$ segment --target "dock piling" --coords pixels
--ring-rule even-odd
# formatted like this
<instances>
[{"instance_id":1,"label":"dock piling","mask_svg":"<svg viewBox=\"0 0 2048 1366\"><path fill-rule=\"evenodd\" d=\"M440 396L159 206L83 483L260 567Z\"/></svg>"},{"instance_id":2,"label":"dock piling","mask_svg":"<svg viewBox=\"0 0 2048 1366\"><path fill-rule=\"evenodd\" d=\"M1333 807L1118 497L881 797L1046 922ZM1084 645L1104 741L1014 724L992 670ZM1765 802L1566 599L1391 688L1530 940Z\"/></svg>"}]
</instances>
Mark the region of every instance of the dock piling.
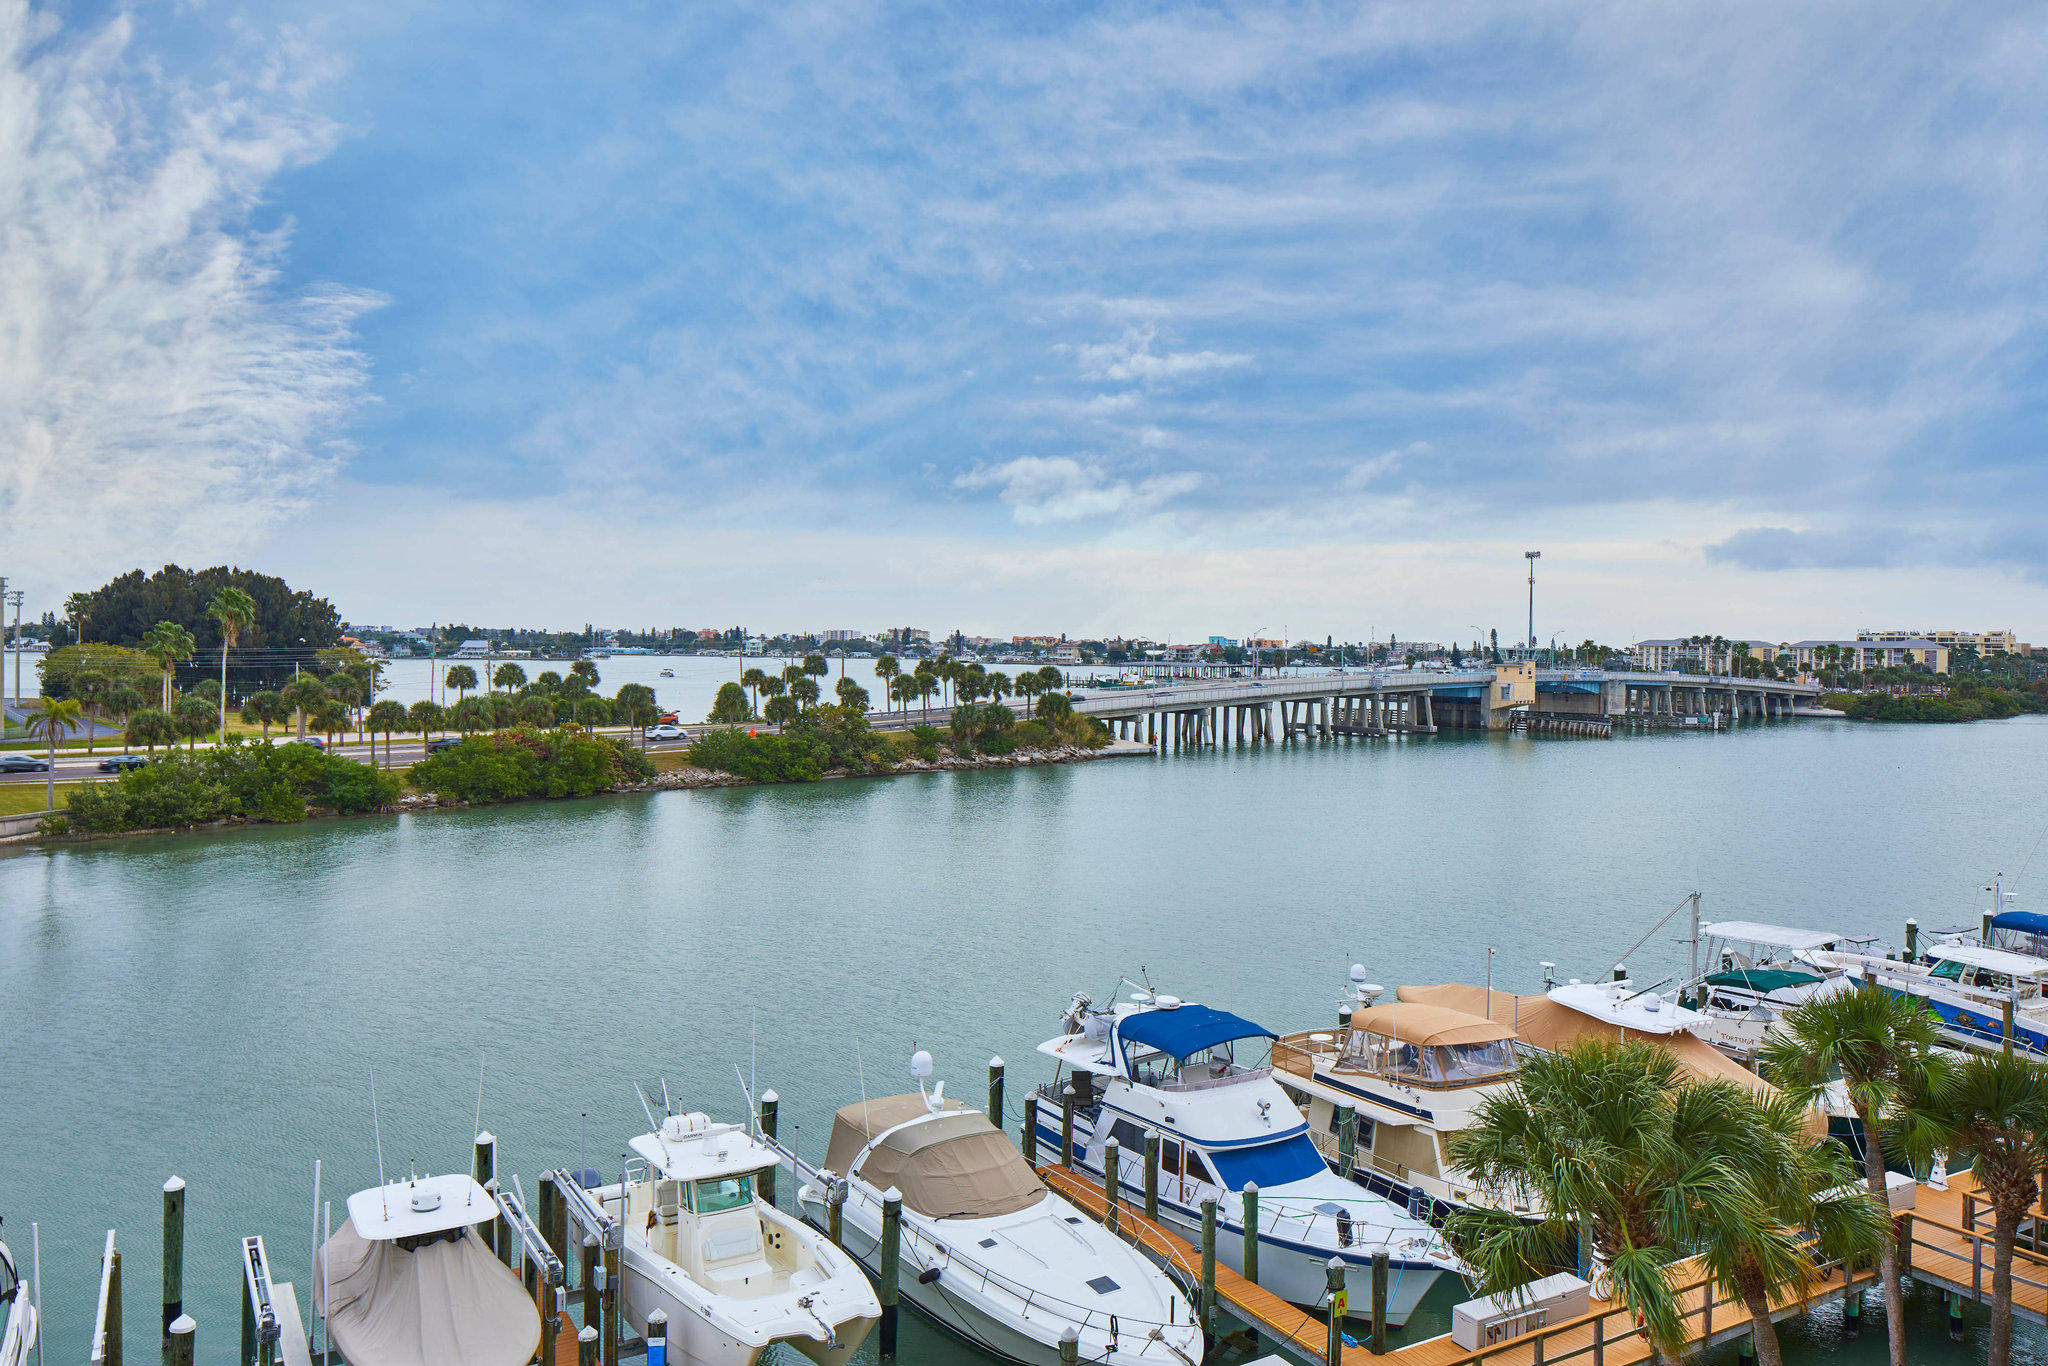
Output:
<instances>
[{"instance_id":1,"label":"dock piling","mask_svg":"<svg viewBox=\"0 0 2048 1366\"><path fill-rule=\"evenodd\" d=\"M163 1186L162 1324L164 1361L170 1362L173 1349L172 1324L183 1316L182 1301L182 1273L186 1182L174 1174ZM188 1328L185 1360L190 1361L191 1342Z\"/></svg>"},{"instance_id":2,"label":"dock piling","mask_svg":"<svg viewBox=\"0 0 2048 1366\"><path fill-rule=\"evenodd\" d=\"M1387 1309L1390 1255L1383 1249L1373 1253L1371 1272L1371 1350L1376 1354L1386 1353Z\"/></svg>"},{"instance_id":3,"label":"dock piling","mask_svg":"<svg viewBox=\"0 0 2048 1366\"><path fill-rule=\"evenodd\" d=\"M1354 1175L1356 1161L1357 1113L1355 1105L1346 1103L1338 1106L1338 1139L1339 1155L1338 1174L1348 1180Z\"/></svg>"},{"instance_id":4,"label":"dock piling","mask_svg":"<svg viewBox=\"0 0 2048 1366\"><path fill-rule=\"evenodd\" d=\"M759 1101L759 1128L764 1137L772 1143L776 1140L779 1120L779 1096L771 1089L762 1094ZM775 1187L777 1167L769 1166L759 1173L758 1179L764 1201L772 1207L776 1204Z\"/></svg>"},{"instance_id":5,"label":"dock piling","mask_svg":"<svg viewBox=\"0 0 2048 1366\"><path fill-rule=\"evenodd\" d=\"M1918 942L1919 930L1917 919L1910 918L1906 921L1905 930L1905 954L1907 962L1916 962L1918 958Z\"/></svg>"},{"instance_id":6,"label":"dock piling","mask_svg":"<svg viewBox=\"0 0 2048 1366\"><path fill-rule=\"evenodd\" d=\"M197 1322L188 1315L180 1313L167 1325L164 1358L166 1366L192 1366L194 1359L194 1342Z\"/></svg>"},{"instance_id":7,"label":"dock piling","mask_svg":"<svg viewBox=\"0 0 2048 1366\"><path fill-rule=\"evenodd\" d=\"M1326 1343L1326 1362L1331 1366L1341 1366L1343 1350L1343 1324L1348 1306L1344 1262L1333 1255L1326 1264L1326 1283L1329 1308Z\"/></svg>"},{"instance_id":8,"label":"dock piling","mask_svg":"<svg viewBox=\"0 0 2048 1366\"><path fill-rule=\"evenodd\" d=\"M647 1315L645 1336L647 1353L647 1366L666 1366L667 1328L667 1314L657 1307Z\"/></svg>"},{"instance_id":9,"label":"dock piling","mask_svg":"<svg viewBox=\"0 0 2048 1366\"><path fill-rule=\"evenodd\" d=\"M829 1240L836 1246L843 1247L843 1210L849 1188L843 1179L834 1177L830 1179L825 1195L827 1208L827 1231Z\"/></svg>"},{"instance_id":10,"label":"dock piling","mask_svg":"<svg viewBox=\"0 0 2048 1366\"><path fill-rule=\"evenodd\" d=\"M1038 1122L1038 1100L1034 1093L1026 1097L1022 1129L1020 1135L1020 1145L1027 1164L1035 1170L1037 1166L1038 1142L1037 1136Z\"/></svg>"},{"instance_id":11,"label":"dock piling","mask_svg":"<svg viewBox=\"0 0 2048 1366\"><path fill-rule=\"evenodd\" d=\"M2014 1000L2009 994L2002 1003L2002 1016L2001 1033L2003 1054L2010 1057L2014 1050L2014 1025L2015 1005Z\"/></svg>"},{"instance_id":12,"label":"dock piling","mask_svg":"<svg viewBox=\"0 0 2048 1366\"><path fill-rule=\"evenodd\" d=\"M1844 1337L1852 1339L1860 1337L1862 1317L1862 1297L1859 1289L1852 1284L1844 1286L1843 1315Z\"/></svg>"},{"instance_id":13,"label":"dock piling","mask_svg":"<svg viewBox=\"0 0 2048 1366\"><path fill-rule=\"evenodd\" d=\"M989 1064L988 1117L999 1132L1005 1124L1004 1099L1004 1082L1005 1062L999 1055L991 1058Z\"/></svg>"},{"instance_id":14,"label":"dock piling","mask_svg":"<svg viewBox=\"0 0 2048 1366\"><path fill-rule=\"evenodd\" d=\"M1217 1206L1214 1195L1202 1199L1201 1252L1201 1295L1200 1320L1206 1347L1213 1344L1215 1326Z\"/></svg>"},{"instance_id":15,"label":"dock piling","mask_svg":"<svg viewBox=\"0 0 2048 1366\"><path fill-rule=\"evenodd\" d=\"M901 1195L892 1185L883 1195L882 1229L878 1263L878 1296L881 1307L879 1330L879 1357L884 1361L894 1360L896 1352L898 1294L900 1273Z\"/></svg>"},{"instance_id":16,"label":"dock piling","mask_svg":"<svg viewBox=\"0 0 2048 1366\"><path fill-rule=\"evenodd\" d=\"M598 1354L598 1332L594 1327L585 1326L578 1333L578 1358L579 1366L596 1366Z\"/></svg>"},{"instance_id":17,"label":"dock piling","mask_svg":"<svg viewBox=\"0 0 2048 1366\"><path fill-rule=\"evenodd\" d=\"M122 1263L122 1254L117 1249L109 1254L108 1291L103 1362L107 1366L122 1366L123 1358Z\"/></svg>"},{"instance_id":18,"label":"dock piling","mask_svg":"<svg viewBox=\"0 0 2048 1366\"><path fill-rule=\"evenodd\" d=\"M582 1309L582 1320L585 1326L594 1326L598 1309L597 1284L597 1253L598 1241L594 1234L586 1233L580 1243L579 1270L579 1298Z\"/></svg>"},{"instance_id":19,"label":"dock piling","mask_svg":"<svg viewBox=\"0 0 2048 1366\"><path fill-rule=\"evenodd\" d=\"M1157 1223L1159 1215L1160 1138L1156 1130L1148 1130L1144 1140L1144 1211L1146 1220Z\"/></svg>"},{"instance_id":20,"label":"dock piling","mask_svg":"<svg viewBox=\"0 0 2048 1366\"><path fill-rule=\"evenodd\" d=\"M1071 1168L1073 1164L1074 1144L1074 1126L1077 1097L1071 1085L1062 1095L1061 1165Z\"/></svg>"},{"instance_id":21,"label":"dock piling","mask_svg":"<svg viewBox=\"0 0 2048 1366\"><path fill-rule=\"evenodd\" d=\"M1258 1208L1259 1192L1257 1183L1247 1183L1243 1190L1243 1276L1255 1285L1258 1281Z\"/></svg>"},{"instance_id":22,"label":"dock piling","mask_svg":"<svg viewBox=\"0 0 2048 1366\"><path fill-rule=\"evenodd\" d=\"M1059 1359L1063 1366L1077 1366L1078 1358L1078 1330L1070 1326L1062 1331L1059 1346Z\"/></svg>"},{"instance_id":23,"label":"dock piling","mask_svg":"<svg viewBox=\"0 0 2048 1366\"><path fill-rule=\"evenodd\" d=\"M603 1324L602 1354L603 1366L617 1366L623 1331L621 1316L620 1249L609 1245L603 1249L603 1262L601 1267L603 1311ZM607 1235L606 1244L613 1242L613 1236Z\"/></svg>"},{"instance_id":24,"label":"dock piling","mask_svg":"<svg viewBox=\"0 0 2048 1366\"><path fill-rule=\"evenodd\" d=\"M1113 1234L1118 1233L1119 1211L1120 1165L1121 1155L1118 1141L1112 1138L1105 1141L1104 1149L1103 1186L1105 1201L1104 1226Z\"/></svg>"},{"instance_id":25,"label":"dock piling","mask_svg":"<svg viewBox=\"0 0 2048 1366\"><path fill-rule=\"evenodd\" d=\"M495 1177L495 1137L486 1130L475 1134L473 1172L476 1183L491 1191ZM510 1265L509 1241L500 1236L500 1220L492 1219L478 1226L478 1233L484 1244L506 1264Z\"/></svg>"}]
</instances>

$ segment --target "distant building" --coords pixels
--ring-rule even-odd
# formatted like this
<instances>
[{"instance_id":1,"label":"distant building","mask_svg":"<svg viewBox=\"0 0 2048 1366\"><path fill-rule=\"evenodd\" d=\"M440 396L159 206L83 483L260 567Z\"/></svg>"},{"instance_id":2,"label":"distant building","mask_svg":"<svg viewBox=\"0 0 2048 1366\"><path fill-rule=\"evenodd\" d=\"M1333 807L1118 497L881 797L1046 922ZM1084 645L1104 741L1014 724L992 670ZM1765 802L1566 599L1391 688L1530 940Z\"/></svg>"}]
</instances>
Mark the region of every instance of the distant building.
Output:
<instances>
[{"instance_id":1,"label":"distant building","mask_svg":"<svg viewBox=\"0 0 2048 1366\"><path fill-rule=\"evenodd\" d=\"M1010 642L1013 646L1049 649L1058 645L1063 637L1051 635L1021 635L1012 637Z\"/></svg>"},{"instance_id":2,"label":"distant building","mask_svg":"<svg viewBox=\"0 0 2048 1366\"><path fill-rule=\"evenodd\" d=\"M1887 667L1923 667L1936 674L1947 674L1950 670L1950 649L1931 639L1910 638L1906 639L1810 640L1794 642L1785 647L1802 669L1810 672L1829 662L1829 650L1834 650L1841 666L1856 671Z\"/></svg>"},{"instance_id":3,"label":"distant building","mask_svg":"<svg viewBox=\"0 0 2048 1366\"><path fill-rule=\"evenodd\" d=\"M698 640L719 640L724 633L716 628L704 628L696 631L695 635Z\"/></svg>"},{"instance_id":4,"label":"distant building","mask_svg":"<svg viewBox=\"0 0 2048 1366\"><path fill-rule=\"evenodd\" d=\"M856 630L835 629L820 632L817 638L822 643L829 643L865 639L864 633Z\"/></svg>"},{"instance_id":5,"label":"distant building","mask_svg":"<svg viewBox=\"0 0 2048 1366\"><path fill-rule=\"evenodd\" d=\"M1652 672L1675 672L1688 663L1705 672L1722 672L1732 666L1733 647L1738 644L1747 645L1750 656L1759 660L1775 658L1781 647L1776 643L1762 640L1726 641L1718 649L1710 643L1702 644L1680 639L1651 639L1637 642L1629 647L1629 655L1638 666Z\"/></svg>"},{"instance_id":6,"label":"distant building","mask_svg":"<svg viewBox=\"0 0 2048 1366\"><path fill-rule=\"evenodd\" d=\"M1975 633L1955 630L1873 630L1859 629L1856 634L1857 641L1888 643L1928 642L1945 649L1974 648L1981 657L1997 653L2020 654L2030 653L2030 646L2018 641L2011 630L1995 630Z\"/></svg>"},{"instance_id":7,"label":"distant building","mask_svg":"<svg viewBox=\"0 0 2048 1366\"><path fill-rule=\"evenodd\" d=\"M1220 648L1234 648L1238 642L1233 638L1212 635L1208 639L1208 645Z\"/></svg>"},{"instance_id":8,"label":"distant building","mask_svg":"<svg viewBox=\"0 0 2048 1366\"><path fill-rule=\"evenodd\" d=\"M481 658L491 653L489 640L466 640L454 653L454 657L460 659Z\"/></svg>"},{"instance_id":9,"label":"distant building","mask_svg":"<svg viewBox=\"0 0 2048 1366\"><path fill-rule=\"evenodd\" d=\"M1055 644L1052 657L1055 663L1072 664L1078 664L1082 661L1078 643L1068 642Z\"/></svg>"}]
</instances>

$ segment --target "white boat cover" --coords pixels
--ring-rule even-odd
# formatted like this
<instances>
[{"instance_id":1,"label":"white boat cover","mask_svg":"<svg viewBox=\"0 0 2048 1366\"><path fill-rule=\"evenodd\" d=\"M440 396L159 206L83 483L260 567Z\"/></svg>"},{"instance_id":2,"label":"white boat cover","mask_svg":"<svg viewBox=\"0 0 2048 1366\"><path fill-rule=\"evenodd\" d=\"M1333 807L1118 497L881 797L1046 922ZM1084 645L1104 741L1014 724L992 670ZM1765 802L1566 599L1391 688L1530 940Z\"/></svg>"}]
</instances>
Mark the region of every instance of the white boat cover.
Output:
<instances>
[{"instance_id":1,"label":"white boat cover","mask_svg":"<svg viewBox=\"0 0 2048 1366\"><path fill-rule=\"evenodd\" d=\"M435 1237L409 1252L396 1241L367 1241L349 1221L324 1246L314 1268L314 1295L327 1319L330 1338L351 1366L523 1366L539 1351L541 1317L520 1283L469 1228L455 1238ZM321 1303L323 1283L332 1303Z\"/></svg>"}]
</instances>

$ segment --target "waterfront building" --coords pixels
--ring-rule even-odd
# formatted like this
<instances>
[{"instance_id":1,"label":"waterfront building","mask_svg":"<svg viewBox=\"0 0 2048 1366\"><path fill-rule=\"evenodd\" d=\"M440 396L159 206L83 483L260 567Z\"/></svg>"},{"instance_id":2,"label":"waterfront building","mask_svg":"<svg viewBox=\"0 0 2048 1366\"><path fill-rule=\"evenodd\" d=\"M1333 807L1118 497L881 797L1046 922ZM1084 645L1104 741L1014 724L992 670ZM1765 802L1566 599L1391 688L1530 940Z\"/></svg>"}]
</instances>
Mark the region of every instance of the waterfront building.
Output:
<instances>
[{"instance_id":1,"label":"waterfront building","mask_svg":"<svg viewBox=\"0 0 2048 1366\"><path fill-rule=\"evenodd\" d=\"M454 653L453 657L459 659L473 659L486 657L490 652L490 641L478 639L464 641Z\"/></svg>"},{"instance_id":2,"label":"waterfront building","mask_svg":"<svg viewBox=\"0 0 2048 1366\"><path fill-rule=\"evenodd\" d=\"M2029 654L2032 647L2019 641L2011 630L1994 630L1982 632L1969 632L1954 630L1879 630L1859 629L1856 634L1857 641L1905 644L1909 642L1928 642L1950 651L1961 648L1974 648L1981 657L1997 653Z\"/></svg>"},{"instance_id":3,"label":"waterfront building","mask_svg":"<svg viewBox=\"0 0 2048 1366\"><path fill-rule=\"evenodd\" d=\"M840 629L820 631L817 638L822 643L831 643L851 641L865 639L865 633L856 630Z\"/></svg>"},{"instance_id":4,"label":"waterfront building","mask_svg":"<svg viewBox=\"0 0 2048 1366\"><path fill-rule=\"evenodd\" d=\"M1780 644L1764 640L1726 641L1718 649L1710 643L1699 643L1686 639L1669 638L1638 641L1629 647L1628 653L1637 666L1651 672L1683 671L1688 664L1700 672L1721 673L1731 668L1733 647L1739 644L1747 645L1750 657L1760 660L1774 659L1783 648Z\"/></svg>"},{"instance_id":5,"label":"waterfront building","mask_svg":"<svg viewBox=\"0 0 2048 1366\"><path fill-rule=\"evenodd\" d=\"M1829 660L1830 647L1837 653L1837 662L1843 667L1859 671L1890 667L1922 667L1935 674L1947 674L1950 669L1950 649L1924 637L1892 640L1809 640L1793 642L1784 647L1804 671L1814 671Z\"/></svg>"}]
</instances>

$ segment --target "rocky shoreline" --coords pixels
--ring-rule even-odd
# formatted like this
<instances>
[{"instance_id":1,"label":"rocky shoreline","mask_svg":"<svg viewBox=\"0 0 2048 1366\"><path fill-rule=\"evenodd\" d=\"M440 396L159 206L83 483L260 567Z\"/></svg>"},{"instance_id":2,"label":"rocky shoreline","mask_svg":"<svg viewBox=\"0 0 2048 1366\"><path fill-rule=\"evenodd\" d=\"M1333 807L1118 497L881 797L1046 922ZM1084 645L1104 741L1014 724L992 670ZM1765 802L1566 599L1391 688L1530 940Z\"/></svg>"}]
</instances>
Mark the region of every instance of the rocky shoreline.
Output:
<instances>
[{"instance_id":1,"label":"rocky shoreline","mask_svg":"<svg viewBox=\"0 0 2048 1366\"><path fill-rule=\"evenodd\" d=\"M885 778L912 774L1022 768L1153 754L1152 747L1129 741L1114 741L1099 749L1070 746L964 758L948 754L934 762L911 756L883 772L861 774L838 769L821 775L819 781L852 778ZM800 785L752 780L717 771L686 767L663 771L647 781L613 788L592 797L729 787ZM31 833L13 837L3 843L65 845L143 836L173 834L270 824L240 820L223 820L196 826L166 827L110 832L54 835ZM473 804L461 801L444 801L429 793L407 793L392 805L361 815L369 816L519 805L558 800L587 800L591 798L528 798L517 801ZM343 818L325 810L309 813L308 820L334 820Z\"/></svg>"}]
</instances>

